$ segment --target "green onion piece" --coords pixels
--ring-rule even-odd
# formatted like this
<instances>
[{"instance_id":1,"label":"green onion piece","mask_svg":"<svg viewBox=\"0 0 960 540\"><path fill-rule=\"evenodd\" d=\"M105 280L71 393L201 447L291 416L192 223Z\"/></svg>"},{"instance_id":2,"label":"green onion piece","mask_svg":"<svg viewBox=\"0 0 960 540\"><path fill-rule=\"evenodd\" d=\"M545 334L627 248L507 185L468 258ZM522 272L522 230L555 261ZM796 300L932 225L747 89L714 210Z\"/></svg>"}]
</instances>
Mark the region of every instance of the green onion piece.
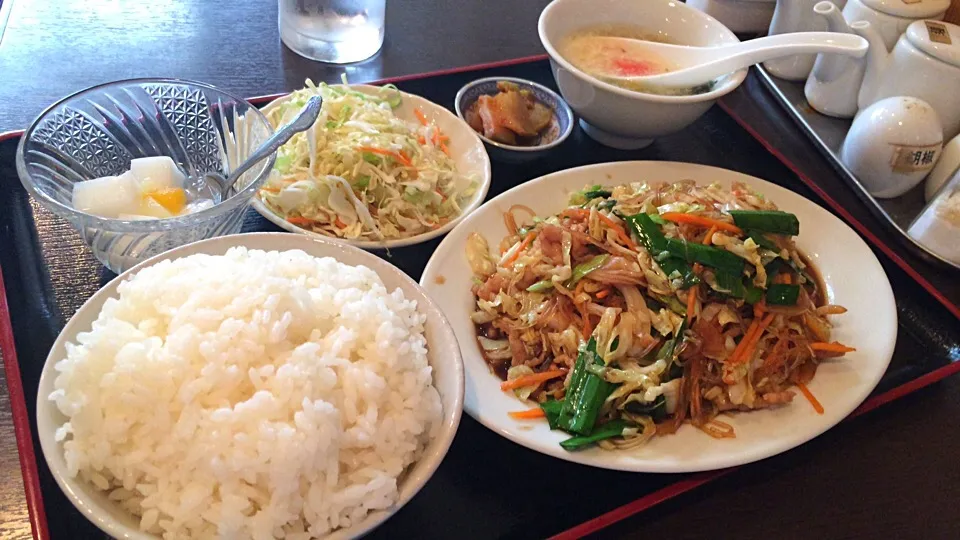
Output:
<instances>
[{"instance_id":1,"label":"green onion piece","mask_svg":"<svg viewBox=\"0 0 960 540\"><path fill-rule=\"evenodd\" d=\"M744 296L744 299L747 303L752 305L760 302L764 295L764 290L754 286L750 285L746 285L745 288L746 292Z\"/></svg>"},{"instance_id":2,"label":"green onion piece","mask_svg":"<svg viewBox=\"0 0 960 540\"><path fill-rule=\"evenodd\" d=\"M568 432L581 435L587 435L591 433L602 405L616 385L607 382L595 375L588 372L586 368L589 365L604 365L603 359L596 353L596 338L591 338L587 345L581 349L574 367L572 378L578 378L575 388L572 380L562 408L558 424L562 429Z\"/></svg>"},{"instance_id":3,"label":"green onion piece","mask_svg":"<svg viewBox=\"0 0 960 540\"><path fill-rule=\"evenodd\" d=\"M609 422L598 427L588 435L576 436L561 442L560 446L569 451L578 450L592 445L599 441L623 435L623 431L631 426L624 420L617 419Z\"/></svg>"},{"instance_id":4,"label":"green onion piece","mask_svg":"<svg viewBox=\"0 0 960 540\"><path fill-rule=\"evenodd\" d=\"M558 423L563 405L563 400L548 400L538 405L544 412L546 416L550 429L558 429L559 425Z\"/></svg>"},{"instance_id":5,"label":"green onion piece","mask_svg":"<svg viewBox=\"0 0 960 540\"><path fill-rule=\"evenodd\" d=\"M665 250L673 256L681 258L691 263L695 262L737 275L742 274L745 266L744 260L733 253L701 244L677 239L665 239Z\"/></svg>"},{"instance_id":6,"label":"green onion piece","mask_svg":"<svg viewBox=\"0 0 960 540\"><path fill-rule=\"evenodd\" d=\"M736 225L742 229L749 229L769 233L781 234L795 236L799 234L799 221L796 215L787 212L770 210L732 210L728 212L733 218Z\"/></svg>"},{"instance_id":7,"label":"green onion piece","mask_svg":"<svg viewBox=\"0 0 960 540\"><path fill-rule=\"evenodd\" d=\"M597 184L583 191L582 194L587 201L597 198L608 198L612 196L612 191L606 190L601 185Z\"/></svg>"},{"instance_id":8,"label":"green onion piece","mask_svg":"<svg viewBox=\"0 0 960 540\"><path fill-rule=\"evenodd\" d=\"M626 404L625 409L630 413L650 416L655 422L659 422L665 419L667 415L666 408L666 402L665 397L661 394L651 403L644 403L633 401Z\"/></svg>"},{"instance_id":9,"label":"green onion piece","mask_svg":"<svg viewBox=\"0 0 960 540\"><path fill-rule=\"evenodd\" d=\"M746 235L756 243L761 248L774 251L779 252L780 248L771 240L762 233L754 230L745 231Z\"/></svg>"},{"instance_id":10,"label":"green onion piece","mask_svg":"<svg viewBox=\"0 0 960 540\"><path fill-rule=\"evenodd\" d=\"M576 360L574 364L566 394L558 422L562 429L568 430L570 421L572 417L576 400L575 398L582 390L585 378L587 374L586 368L588 361L593 364L593 359L589 349L593 350L595 356L596 341L593 337L586 345L581 347Z\"/></svg>"},{"instance_id":11,"label":"green onion piece","mask_svg":"<svg viewBox=\"0 0 960 540\"><path fill-rule=\"evenodd\" d=\"M763 296L763 290L752 285L748 280L726 272L719 271L715 273L715 284L712 288L716 291L734 298L744 299L747 303L752 304L758 303Z\"/></svg>"},{"instance_id":12,"label":"green onion piece","mask_svg":"<svg viewBox=\"0 0 960 540\"><path fill-rule=\"evenodd\" d=\"M768 288L773 284L773 280L783 267L788 264L782 259L778 258L770 262L764 267L767 275L766 285Z\"/></svg>"},{"instance_id":13,"label":"green onion piece","mask_svg":"<svg viewBox=\"0 0 960 540\"><path fill-rule=\"evenodd\" d=\"M637 237L651 255L657 254L666 250L666 239L662 232L653 220L649 214L640 213L632 216L627 216L624 218L631 230Z\"/></svg>"},{"instance_id":14,"label":"green onion piece","mask_svg":"<svg viewBox=\"0 0 960 540\"><path fill-rule=\"evenodd\" d=\"M682 280L679 289L683 290L693 286L699 284L701 280L693 270L692 266L681 260L674 258L668 258L658 263L664 272L672 282L676 275Z\"/></svg>"},{"instance_id":15,"label":"green onion piece","mask_svg":"<svg viewBox=\"0 0 960 540\"><path fill-rule=\"evenodd\" d=\"M663 304L666 308L682 317L686 317L686 305L674 296L659 295L655 293L651 293L651 296Z\"/></svg>"},{"instance_id":16,"label":"green onion piece","mask_svg":"<svg viewBox=\"0 0 960 540\"><path fill-rule=\"evenodd\" d=\"M590 273L601 268L609 258L609 253L596 256L589 261L579 264L573 269L571 278L567 282L565 285L568 289L572 287L578 282Z\"/></svg>"},{"instance_id":17,"label":"green onion piece","mask_svg":"<svg viewBox=\"0 0 960 540\"><path fill-rule=\"evenodd\" d=\"M540 293L545 292L553 288L555 286L551 280L543 280L533 284L526 289L527 292L536 293Z\"/></svg>"},{"instance_id":18,"label":"green onion piece","mask_svg":"<svg viewBox=\"0 0 960 540\"><path fill-rule=\"evenodd\" d=\"M361 175L357 177L357 181L352 184L356 188L365 189L369 186L371 178L369 175Z\"/></svg>"},{"instance_id":19,"label":"green onion piece","mask_svg":"<svg viewBox=\"0 0 960 540\"><path fill-rule=\"evenodd\" d=\"M609 210L613 209L616 205L617 201L613 199L609 199L600 203L597 208L601 210Z\"/></svg>"},{"instance_id":20,"label":"green onion piece","mask_svg":"<svg viewBox=\"0 0 960 540\"><path fill-rule=\"evenodd\" d=\"M655 222L654 218L662 220L660 217L641 213L636 215L623 217L629 228L653 257L666 250L667 240ZM684 261L668 258L657 262L670 280L674 280L674 274L679 275L682 281L680 289L688 288L699 283L700 279L693 271L692 267Z\"/></svg>"},{"instance_id":21,"label":"green onion piece","mask_svg":"<svg viewBox=\"0 0 960 540\"><path fill-rule=\"evenodd\" d=\"M672 376L673 367L679 367L678 358L680 350L680 345L682 345L684 338L684 333L686 329L686 320L684 320L673 338L666 340L657 353L656 360L663 360L667 363L667 367L668 378L661 382L682 376L682 368L680 368L680 372L677 376Z\"/></svg>"},{"instance_id":22,"label":"green onion piece","mask_svg":"<svg viewBox=\"0 0 960 540\"><path fill-rule=\"evenodd\" d=\"M661 226L667 224L668 222L667 220L663 218L658 214L648 214L648 215L653 222Z\"/></svg>"},{"instance_id":23,"label":"green onion piece","mask_svg":"<svg viewBox=\"0 0 960 540\"><path fill-rule=\"evenodd\" d=\"M795 305L798 301L800 290L800 286L791 284L773 284L768 287L766 295L766 303L772 305Z\"/></svg>"}]
</instances>

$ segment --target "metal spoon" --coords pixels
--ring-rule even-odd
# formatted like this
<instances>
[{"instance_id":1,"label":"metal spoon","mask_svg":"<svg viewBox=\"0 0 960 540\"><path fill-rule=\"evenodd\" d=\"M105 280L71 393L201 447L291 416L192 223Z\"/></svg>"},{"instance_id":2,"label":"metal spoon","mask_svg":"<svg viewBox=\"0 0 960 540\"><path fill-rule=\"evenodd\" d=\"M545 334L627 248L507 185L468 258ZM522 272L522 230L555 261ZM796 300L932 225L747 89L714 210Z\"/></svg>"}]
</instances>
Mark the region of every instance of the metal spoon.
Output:
<instances>
[{"instance_id":1,"label":"metal spoon","mask_svg":"<svg viewBox=\"0 0 960 540\"><path fill-rule=\"evenodd\" d=\"M767 60L804 53L833 53L862 58L867 52L869 44L857 35L827 32L801 32L770 36L718 47L700 47L670 44L620 37L593 36L588 38L599 46L620 48L625 60L652 61L673 67L673 71L645 76L611 73L596 73L598 77L609 82L665 88L692 88L712 81L719 77Z\"/></svg>"},{"instance_id":2,"label":"metal spoon","mask_svg":"<svg viewBox=\"0 0 960 540\"><path fill-rule=\"evenodd\" d=\"M214 193L219 192L220 201L225 200L236 182L243 174L254 166L274 153L294 135L310 128L316 121L320 113L322 102L321 96L312 96L294 119L277 131L254 151L225 179L219 172L209 172L204 175L204 181L213 188Z\"/></svg>"}]
</instances>

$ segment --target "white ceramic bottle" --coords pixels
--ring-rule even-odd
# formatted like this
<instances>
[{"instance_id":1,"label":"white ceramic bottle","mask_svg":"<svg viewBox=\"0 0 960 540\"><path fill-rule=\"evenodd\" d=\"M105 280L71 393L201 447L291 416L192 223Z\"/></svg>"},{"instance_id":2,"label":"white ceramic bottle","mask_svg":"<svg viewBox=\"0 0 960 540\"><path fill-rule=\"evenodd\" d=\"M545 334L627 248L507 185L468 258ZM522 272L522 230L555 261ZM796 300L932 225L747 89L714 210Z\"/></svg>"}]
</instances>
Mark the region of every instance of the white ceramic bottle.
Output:
<instances>
[{"instance_id":1,"label":"white ceramic bottle","mask_svg":"<svg viewBox=\"0 0 960 540\"><path fill-rule=\"evenodd\" d=\"M960 264L960 173L953 175L949 182L938 190L935 196L918 216L908 229L908 234L917 241L938 255L956 264Z\"/></svg>"},{"instance_id":2,"label":"white ceramic bottle","mask_svg":"<svg viewBox=\"0 0 960 540\"><path fill-rule=\"evenodd\" d=\"M778 0L769 30L770 35L798 32L817 31L826 31L827 23L822 17L814 13L813 7L820 0ZM774 60L767 61L763 65L771 74L779 78L794 81L803 81L807 79L813 67L817 54L803 54Z\"/></svg>"},{"instance_id":3,"label":"white ceramic bottle","mask_svg":"<svg viewBox=\"0 0 960 540\"><path fill-rule=\"evenodd\" d=\"M808 102L812 108L825 115L841 118L852 118L858 110L858 93L863 80L866 63L866 58L857 59L833 54L819 54L811 73L807 80L804 90ZM854 33L843 17L840 10L832 1L820 1L814 7L814 12L826 20L829 32Z\"/></svg>"}]
</instances>

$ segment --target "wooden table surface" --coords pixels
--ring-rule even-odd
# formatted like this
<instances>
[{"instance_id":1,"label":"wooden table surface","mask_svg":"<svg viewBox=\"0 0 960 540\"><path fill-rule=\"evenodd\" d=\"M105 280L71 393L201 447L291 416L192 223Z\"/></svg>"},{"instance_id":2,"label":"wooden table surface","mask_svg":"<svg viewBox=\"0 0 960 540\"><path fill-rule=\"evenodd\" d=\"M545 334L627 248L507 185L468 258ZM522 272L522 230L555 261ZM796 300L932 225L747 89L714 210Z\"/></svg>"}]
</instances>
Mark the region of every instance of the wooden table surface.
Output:
<instances>
[{"instance_id":1,"label":"wooden table surface","mask_svg":"<svg viewBox=\"0 0 960 540\"><path fill-rule=\"evenodd\" d=\"M344 72L355 82L542 53L536 31L536 19L547 0L392 0L387 10L387 43L375 59L343 69L326 66L300 58L279 43L276 20L276 0L150 0L0 0L0 132L23 128L47 105L67 94L98 83L139 76L165 76L203 80L242 95L268 94L298 88L305 78L334 81ZM602 537L686 538L960 538L960 469L954 456L960 442L960 379L954 377L843 425L799 449L740 470L722 480L608 529ZM0 539L29 538L30 532L5 383L0 379Z\"/></svg>"}]
</instances>

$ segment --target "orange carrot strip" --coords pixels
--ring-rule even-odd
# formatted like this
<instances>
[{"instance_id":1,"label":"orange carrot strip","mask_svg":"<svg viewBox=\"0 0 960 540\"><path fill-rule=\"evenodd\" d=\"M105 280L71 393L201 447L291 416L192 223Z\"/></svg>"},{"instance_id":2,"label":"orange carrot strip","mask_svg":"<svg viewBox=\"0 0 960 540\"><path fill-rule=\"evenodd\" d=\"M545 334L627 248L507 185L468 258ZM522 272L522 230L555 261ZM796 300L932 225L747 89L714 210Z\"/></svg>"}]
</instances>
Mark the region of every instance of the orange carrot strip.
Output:
<instances>
[{"instance_id":1,"label":"orange carrot strip","mask_svg":"<svg viewBox=\"0 0 960 540\"><path fill-rule=\"evenodd\" d=\"M765 310L765 299L762 299L754 305L753 309L753 313L755 318L761 318Z\"/></svg>"},{"instance_id":2,"label":"orange carrot strip","mask_svg":"<svg viewBox=\"0 0 960 540\"><path fill-rule=\"evenodd\" d=\"M715 225L710 227L703 240L702 244L708 246L712 244L712 237L717 231L718 229Z\"/></svg>"},{"instance_id":3,"label":"orange carrot strip","mask_svg":"<svg viewBox=\"0 0 960 540\"><path fill-rule=\"evenodd\" d=\"M668 212L660 215L663 219L677 223L683 223L697 225L704 227L716 227L716 229L734 233L738 235L742 234L742 230L734 224L702 216L678 212Z\"/></svg>"},{"instance_id":4,"label":"orange carrot strip","mask_svg":"<svg viewBox=\"0 0 960 540\"><path fill-rule=\"evenodd\" d=\"M335 222L336 226L342 229L347 227L347 224L344 222L337 216L335 219Z\"/></svg>"},{"instance_id":5,"label":"orange carrot strip","mask_svg":"<svg viewBox=\"0 0 960 540\"><path fill-rule=\"evenodd\" d=\"M415 108L414 113L422 125L427 126L429 122L428 121L425 115L420 108Z\"/></svg>"},{"instance_id":6,"label":"orange carrot strip","mask_svg":"<svg viewBox=\"0 0 960 540\"><path fill-rule=\"evenodd\" d=\"M637 250L637 246L623 228L613 220L603 214L598 212L599 219L606 225L615 231L620 239L629 247ZM561 217L579 217L585 219L589 219L591 212L590 210L581 208L568 208L561 212Z\"/></svg>"},{"instance_id":7,"label":"orange carrot strip","mask_svg":"<svg viewBox=\"0 0 960 540\"><path fill-rule=\"evenodd\" d=\"M418 143L421 145L426 145L426 140L424 136L422 135L418 135Z\"/></svg>"},{"instance_id":8,"label":"orange carrot strip","mask_svg":"<svg viewBox=\"0 0 960 540\"><path fill-rule=\"evenodd\" d=\"M727 362L730 363L735 363L743 351L759 324L759 317L755 317L752 321L740 342L737 345L732 354L728 357Z\"/></svg>"},{"instance_id":9,"label":"orange carrot strip","mask_svg":"<svg viewBox=\"0 0 960 540\"><path fill-rule=\"evenodd\" d=\"M408 167L412 167L412 161L402 153L400 153L384 149L366 146L362 146L357 149L362 152L366 152L390 157L402 164Z\"/></svg>"},{"instance_id":10,"label":"orange carrot strip","mask_svg":"<svg viewBox=\"0 0 960 540\"><path fill-rule=\"evenodd\" d=\"M596 293L596 298L601 300L605 298L609 295L610 291L609 289L604 289Z\"/></svg>"},{"instance_id":11,"label":"orange carrot strip","mask_svg":"<svg viewBox=\"0 0 960 540\"><path fill-rule=\"evenodd\" d=\"M443 151L446 155L450 156L450 151L448 147L445 142L441 141L440 146L441 151Z\"/></svg>"},{"instance_id":12,"label":"orange carrot strip","mask_svg":"<svg viewBox=\"0 0 960 540\"><path fill-rule=\"evenodd\" d=\"M292 216L285 219L290 223L299 226L312 225L315 221L304 217Z\"/></svg>"},{"instance_id":13,"label":"orange carrot strip","mask_svg":"<svg viewBox=\"0 0 960 540\"><path fill-rule=\"evenodd\" d=\"M770 313L763 319L751 338L738 361L743 362L747 361L753 354L755 348L761 338L763 333L772 322L776 314Z\"/></svg>"},{"instance_id":14,"label":"orange carrot strip","mask_svg":"<svg viewBox=\"0 0 960 540\"><path fill-rule=\"evenodd\" d=\"M688 322L691 321L695 314L697 295L697 287L691 287L688 291L688 296L686 308L686 319Z\"/></svg>"},{"instance_id":15,"label":"orange carrot strip","mask_svg":"<svg viewBox=\"0 0 960 540\"><path fill-rule=\"evenodd\" d=\"M534 408L522 411L512 411L508 413L511 418L518 419L535 419L544 418L546 415L541 407Z\"/></svg>"},{"instance_id":16,"label":"orange carrot strip","mask_svg":"<svg viewBox=\"0 0 960 540\"><path fill-rule=\"evenodd\" d=\"M578 302L578 299L584 290L585 281L581 280L576 286L573 292L575 306L582 319L583 325L582 335L586 338L592 335L593 329L586 306L586 303L582 302Z\"/></svg>"},{"instance_id":17,"label":"orange carrot strip","mask_svg":"<svg viewBox=\"0 0 960 540\"><path fill-rule=\"evenodd\" d=\"M632 249L637 250L637 245L621 226L611 219L603 214L598 212L598 216L601 221L602 222L615 231L622 242Z\"/></svg>"},{"instance_id":18,"label":"orange carrot strip","mask_svg":"<svg viewBox=\"0 0 960 540\"><path fill-rule=\"evenodd\" d=\"M506 267L513 263L519 256L532 242L535 236L535 232L531 231L526 236L521 243L518 249L507 259L503 262L501 266Z\"/></svg>"},{"instance_id":19,"label":"orange carrot strip","mask_svg":"<svg viewBox=\"0 0 960 540\"><path fill-rule=\"evenodd\" d=\"M501 382L501 390L506 391L527 386L531 386L539 384L558 377L564 376L567 372L563 370L552 370L523 376L510 380Z\"/></svg>"},{"instance_id":20,"label":"orange carrot strip","mask_svg":"<svg viewBox=\"0 0 960 540\"><path fill-rule=\"evenodd\" d=\"M824 414L824 409L822 405L810 391L805 384L797 382L796 384L798 388L805 397L810 403L816 412L821 415Z\"/></svg>"},{"instance_id":21,"label":"orange carrot strip","mask_svg":"<svg viewBox=\"0 0 960 540\"><path fill-rule=\"evenodd\" d=\"M827 343L823 342L814 342L809 346L815 351L821 351L839 353L853 352L857 349L846 346L838 342Z\"/></svg>"}]
</instances>

